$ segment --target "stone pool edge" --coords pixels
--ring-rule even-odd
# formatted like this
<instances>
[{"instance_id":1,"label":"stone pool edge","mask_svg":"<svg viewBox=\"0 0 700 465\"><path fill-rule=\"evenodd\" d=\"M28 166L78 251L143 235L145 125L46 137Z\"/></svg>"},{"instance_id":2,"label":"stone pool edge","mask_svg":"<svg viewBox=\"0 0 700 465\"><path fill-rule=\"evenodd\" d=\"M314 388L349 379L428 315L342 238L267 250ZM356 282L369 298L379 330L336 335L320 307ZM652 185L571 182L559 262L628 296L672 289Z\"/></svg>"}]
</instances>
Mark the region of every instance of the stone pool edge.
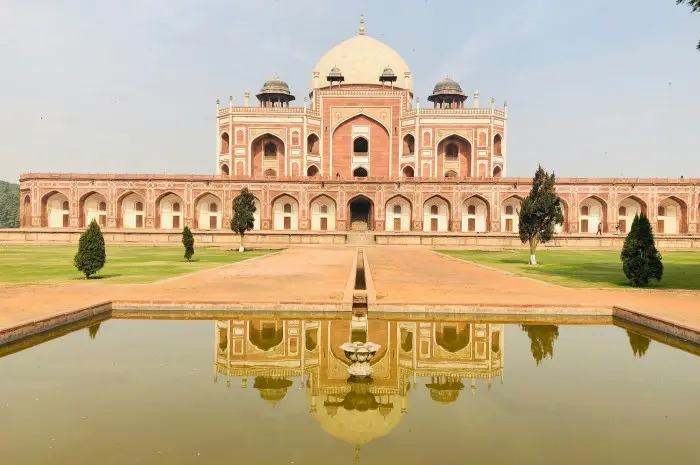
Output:
<instances>
[{"instance_id":1,"label":"stone pool edge","mask_svg":"<svg viewBox=\"0 0 700 465\"><path fill-rule=\"evenodd\" d=\"M50 331L69 324L87 320L96 316L137 318L141 315L146 318L162 313L164 317L174 317L178 314L184 316L195 316L199 313L216 311L224 313L273 312L286 313L327 314L350 313L352 309L351 304L344 302L251 302L242 303L222 302L175 301L105 301L95 304L28 321L0 329L0 346L15 341ZM387 316L391 315L452 316L465 315L485 317L545 316L556 317L605 317L618 318L672 336L700 345L700 330L644 312L637 311L619 306L606 307L572 306L552 306L548 307L525 305L403 305L375 304L370 306L369 313Z\"/></svg>"}]
</instances>

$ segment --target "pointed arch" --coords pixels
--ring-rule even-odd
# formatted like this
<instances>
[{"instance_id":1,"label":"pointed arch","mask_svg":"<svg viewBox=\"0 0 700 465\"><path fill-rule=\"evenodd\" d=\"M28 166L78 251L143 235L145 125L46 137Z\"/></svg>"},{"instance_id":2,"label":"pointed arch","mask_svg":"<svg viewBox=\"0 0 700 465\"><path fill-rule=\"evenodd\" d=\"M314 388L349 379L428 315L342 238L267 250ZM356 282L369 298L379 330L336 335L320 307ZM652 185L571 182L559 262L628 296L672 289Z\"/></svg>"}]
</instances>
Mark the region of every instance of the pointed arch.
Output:
<instances>
[{"instance_id":1,"label":"pointed arch","mask_svg":"<svg viewBox=\"0 0 700 465\"><path fill-rule=\"evenodd\" d=\"M70 205L67 194L59 190L53 190L41 196L41 206L42 212L41 225L44 227L70 227ZM68 202L68 209L65 208L65 203Z\"/></svg>"},{"instance_id":2,"label":"pointed arch","mask_svg":"<svg viewBox=\"0 0 700 465\"><path fill-rule=\"evenodd\" d=\"M524 198L516 194L512 194L501 201L501 228L502 232L511 233L519 233L519 208Z\"/></svg>"},{"instance_id":3,"label":"pointed arch","mask_svg":"<svg viewBox=\"0 0 700 465\"><path fill-rule=\"evenodd\" d=\"M578 212L579 218L579 231L582 233L596 233L600 224L602 232L607 232L607 215L608 205L603 199L596 195L591 195L584 198L579 204L579 208ZM584 207L588 207L587 214L584 214Z\"/></svg>"},{"instance_id":4,"label":"pointed arch","mask_svg":"<svg viewBox=\"0 0 700 465\"><path fill-rule=\"evenodd\" d=\"M32 210L31 195L28 193L22 193L22 198L20 220L20 227L25 228L31 227L32 215Z\"/></svg>"},{"instance_id":5,"label":"pointed arch","mask_svg":"<svg viewBox=\"0 0 700 465\"><path fill-rule=\"evenodd\" d=\"M320 138L316 133L312 132L307 136L307 154L315 155L319 155Z\"/></svg>"},{"instance_id":6,"label":"pointed arch","mask_svg":"<svg viewBox=\"0 0 700 465\"><path fill-rule=\"evenodd\" d=\"M230 139L228 132L224 131L221 135L220 137L221 141L221 147L220 152L221 154L225 154L229 153Z\"/></svg>"},{"instance_id":7,"label":"pointed arch","mask_svg":"<svg viewBox=\"0 0 700 465\"><path fill-rule=\"evenodd\" d=\"M230 172L228 164L224 163L223 163L220 168L220 174L224 176L229 176L230 174Z\"/></svg>"},{"instance_id":8,"label":"pointed arch","mask_svg":"<svg viewBox=\"0 0 700 465\"><path fill-rule=\"evenodd\" d=\"M502 156L502 134L498 132L494 135L493 142L493 155L496 156Z\"/></svg>"},{"instance_id":9,"label":"pointed arch","mask_svg":"<svg viewBox=\"0 0 700 465\"><path fill-rule=\"evenodd\" d=\"M106 227L107 213L107 196L100 192L95 190L92 190L82 195L79 200L79 227L87 227L94 218L102 228Z\"/></svg>"},{"instance_id":10,"label":"pointed arch","mask_svg":"<svg viewBox=\"0 0 700 465\"><path fill-rule=\"evenodd\" d=\"M307 177L314 177L319 175L319 168L314 164L312 164L307 167L307 174L306 172Z\"/></svg>"},{"instance_id":11,"label":"pointed arch","mask_svg":"<svg viewBox=\"0 0 700 465\"><path fill-rule=\"evenodd\" d=\"M568 222L569 224L569 207L568 202L564 200L561 196L558 196L561 206L562 214L564 218L562 225L555 225L554 227L555 233L559 234L564 233L568 233L569 231Z\"/></svg>"},{"instance_id":12,"label":"pointed arch","mask_svg":"<svg viewBox=\"0 0 700 465\"><path fill-rule=\"evenodd\" d=\"M642 214L647 214L647 204L641 199L634 195L629 195L619 201L613 215L617 215L616 231L619 227L619 232L624 234L628 232L630 228L635 216Z\"/></svg>"},{"instance_id":13,"label":"pointed arch","mask_svg":"<svg viewBox=\"0 0 700 465\"><path fill-rule=\"evenodd\" d=\"M265 132L250 140L249 150L251 163L250 168L250 174L254 177L263 177L266 170L274 169L275 173L285 173L284 168L287 156L287 146L283 139L276 135L269 132ZM274 157L271 151L271 144L275 146Z\"/></svg>"},{"instance_id":14,"label":"pointed arch","mask_svg":"<svg viewBox=\"0 0 700 465\"><path fill-rule=\"evenodd\" d=\"M357 194L348 200L347 205L347 223L352 230L374 230L374 215L375 209L374 200L363 194Z\"/></svg>"},{"instance_id":15,"label":"pointed arch","mask_svg":"<svg viewBox=\"0 0 700 465\"><path fill-rule=\"evenodd\" d=\"M184 227L184 203L181 196L169 190L164 192L157 197L155 202L156 220L156 229L179 229Z\"/></svg>"},{"instance_id":16,"label":"pointed arch","mask_svg":"<svg viewBox=\"0 0 700 465\"><path fill-rule=\"evenodd\" d=\"M445 177L471 177L476 175L472 171L472 163L474 158L473 149L473 142L463 135L452 132L440 138L435 146L437 155L438 173L444 174ZM452 176L453 172L457 176Z\"/></svg>"},{"instance_id":17,"label":"pointed arch","mask_svg":"<svg viewBox=\"0 0 700 465\"><path fill-rule=\"evenodd\" d=\"M408 164L410 165L405 165L402 170L402 174L404 178L411 178L415 177L415 171L412 165Z\"/></svg>"},{"instance_id":18,"label":"pointed arch","mask_svg":"<svg viewBox=\"0 0 700 465\"><path fill-rule=\"evenodd\" d=\"M193 201L193 205L194 213L193 217L195 229L212 230L217 230L222 228L222 219L223 203L222 198L218 195L207 191L199 194Z\"/></svg>"},{"instance_id":19,"label":"pointed arch","mask_svg":"<svg viewBox=\"0 0 700 465\"><path fill-rule=\"evenodd\" d=\"M145 218L146 212L145 197L142 193L132 190L127 190L120 195L117 200L117 227L124 228L145 228Z\"/></svg>"},{"instance_id":20,"label":"pointed arch","mask_svg":"<svg viewBox=\"0 0 700 465\"><path fill-rule=\"evenodd\" d=\"M661 234L687 234L689 221L688 212L688 204L677 196L670 195L663 198L658 202L657 213L657 223L655 231Z\"/></svg>"},{"instance_id":21,"label":"pointed arch","mask_svg":"<svg viewBox=\"0 0 700 465\"><path fill-rule=\"evenodd\" d=\"M423 231L428 232L446 232L450 230L451 216L451 203L444 197L438 194L435 194L423 202Z\"/></svg>"},{"instance_id":22,"label":"pointed arch","mask_svg":"<svg viewBox=\"0 0 700 465\"><path fill-rule=\"evenodd\" d=\"M315 231L331 231L335 230L336 217L337 213L337 205L335 200L327 194L323 193L313 197L309 203L309 209L311 213L311 229Z\"/></svg>"},{"instance_id":23,"label":"pointed arch","mask_svg":"<svg viewBox=\"0 0 700 465\"><path fill-rule=\"evenodd\" d=\"M403 136L403 148L402 152L403 156L415 154L415 136L411 132Z\"/></svg>"},{"instance_id":24,"label":"pointed arch","mask_svg":"<svg viewBox=\"0 0 700 465\"><path fill-rule=\"evenodd\" d=\"M502 169L500 165L496 165L493 169L493 177L496 178L500 178L502 175Z\"/></svg>"},{"instance_id":25,"label":"pointed arch","mask_svg":"<svg viewBox=\"0 0 700 465\"><path fill-rule=\"evenodd\" d=\"M412 223L413 205L410 199L403 195L397 194L388 199L385 204L385 230L397 232L400 231L410 231L412 228L411 221Z\"/></svg>"},{"instance_id":26,"label":"pointed arch","mask_svg":"<svg viewBox=\"0 0 700 465\"><path fill-rule=\"evenodd\" d=\"M482 196L478 194L474 194L464 199L461 206L462 228L462 232L488 232L490 229L491 207L489 202Z\"/></svg>"},{"instance_id":27,"label":"pointed arch","mask_svg":"<svg viewBox=\"0 0 700 465\"><path fill-rule=\"evenodd\" d=\"M295 196L286 193L282 193L273 198L271 202L273 213L273 229L278 230L298 230L299 201Z\"/></svg>"},{"instance_id":28,"label":"pointed arch","mask_svg":"<svg viewBox=\"0 0 700 465\"><path fill-rule=\"evenodd\" d=\"M358 117L363 116L375 122L381 126L386 130L387 134L391 134L390 128L384 123L378 119L374 117L363 112L359 112L349 116L337 122L332 129L330 136L332 137L338 128L339 128L349 121Z\"/></svg>"}]
</instances>

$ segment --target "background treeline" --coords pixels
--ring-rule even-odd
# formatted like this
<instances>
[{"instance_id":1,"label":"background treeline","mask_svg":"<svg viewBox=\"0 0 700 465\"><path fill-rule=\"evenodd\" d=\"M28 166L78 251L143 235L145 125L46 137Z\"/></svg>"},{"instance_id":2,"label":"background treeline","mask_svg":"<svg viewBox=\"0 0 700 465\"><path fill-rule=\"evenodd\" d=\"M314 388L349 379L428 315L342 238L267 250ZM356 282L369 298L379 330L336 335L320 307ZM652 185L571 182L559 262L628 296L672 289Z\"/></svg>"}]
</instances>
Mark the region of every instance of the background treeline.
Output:
<instances>
[{"instance_id":1,"label":"background treeline","mask_svg":"<svg viewBox=\"0 0 700 465\"><path fill-rule=\"evenodd\" d=\"M15 228L19 227L19 185L3 181L0 181L0 228Z\"/></svg>"}]
</instances>

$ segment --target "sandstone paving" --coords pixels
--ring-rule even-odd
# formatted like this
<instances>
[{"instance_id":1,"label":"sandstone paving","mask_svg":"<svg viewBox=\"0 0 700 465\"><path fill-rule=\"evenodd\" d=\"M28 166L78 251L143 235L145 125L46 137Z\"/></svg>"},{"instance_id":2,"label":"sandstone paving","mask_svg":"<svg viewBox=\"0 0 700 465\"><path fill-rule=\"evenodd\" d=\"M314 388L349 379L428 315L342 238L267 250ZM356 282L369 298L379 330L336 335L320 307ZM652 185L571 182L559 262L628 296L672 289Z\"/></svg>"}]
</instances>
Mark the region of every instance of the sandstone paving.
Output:
<instances>
[{"instance_id":1,"label":"sandstone paving","mask_svg":"<svg viewBox=\"0 0 700 465\"><path fill-rule=\"evenodd\" d=\"M425 248L395 247L374 247L367 249L368 260L377 297L377 304L458 305L500 305L557 306L561 307L584 306L609 308L618 306L644 312L648 314L700 330L700 292L628 289L583 289L569 288L512 274L441 255Z\"/></svg>"},{"instance_id":2,"label":"sandstone paving","mask_svg":"<svg viewBox=\"0 0 700 465\"><path fill-rule=\"evenodd\" d=\"M0 328L11 326L76 308L111 300L163 301L176 302L322 302L342 300L355 255L355 249L343 247L316 247L312 248L291 248L278 253L211 269L188 275L151 284L110 284L105 280L67 284L13 286L0 286Z\"/></svg>"}]
</instances>

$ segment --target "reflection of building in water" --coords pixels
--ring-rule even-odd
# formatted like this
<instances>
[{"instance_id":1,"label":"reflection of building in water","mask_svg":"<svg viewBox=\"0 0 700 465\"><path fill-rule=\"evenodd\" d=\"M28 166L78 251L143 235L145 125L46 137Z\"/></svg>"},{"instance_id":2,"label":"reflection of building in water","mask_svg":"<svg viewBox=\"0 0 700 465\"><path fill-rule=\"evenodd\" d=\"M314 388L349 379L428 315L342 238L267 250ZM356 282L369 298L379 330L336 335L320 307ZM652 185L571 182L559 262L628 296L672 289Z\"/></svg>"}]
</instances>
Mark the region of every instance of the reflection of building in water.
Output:
<instances>
[{"instance_id":1,"label":"reflection of building in water","mask_svg":"<svg viewBox=\"0 0 700 465\"><path fill-rule=\"evenodd\" d=\"M248 387L248 378L253 378L253 388L258 389L261 398L274 405L282 400L296 381L306 392L310 411L327 433L358 446L390 432L408 410L408 398L411 387L426 386L432 399L440 403L453 403L468 384L474 394L479 379L486 380L490 389L492 378L503 375L503 324L455 322L410 322L358 319L305 321L256 319L220 321L215 322L215 380L221 375L226 376L228 386L231 378L240 378L242 387ZM348 382L347 361L339 345L352 340L370 341L380 344L381 348L372 362L373 372L371 384Z\"/></svg>"}]
</instances>

